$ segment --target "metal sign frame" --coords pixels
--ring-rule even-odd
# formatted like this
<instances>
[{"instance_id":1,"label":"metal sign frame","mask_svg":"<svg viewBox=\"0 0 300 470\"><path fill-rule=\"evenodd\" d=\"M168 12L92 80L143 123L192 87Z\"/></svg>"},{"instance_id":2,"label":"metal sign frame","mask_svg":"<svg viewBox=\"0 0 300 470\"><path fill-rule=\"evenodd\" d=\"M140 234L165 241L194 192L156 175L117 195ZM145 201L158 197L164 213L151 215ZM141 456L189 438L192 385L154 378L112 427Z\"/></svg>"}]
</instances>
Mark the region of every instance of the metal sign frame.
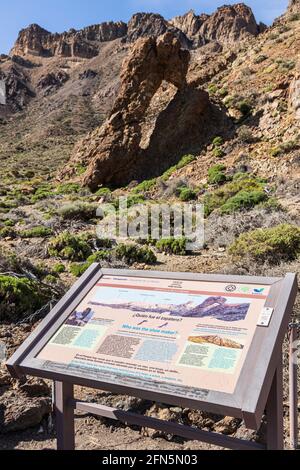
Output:
<instances>
[{"instance_id":1,"label":"metal sign frame","mask_svg":"<svg viewBox=\"0 0 300 470\"><path fill-rule=\"evenodd\" d=\"M58 435L58 449L74 448L74 410L79 409L126 422L132 422L157 429L168 428L168 432L181 435L184 431L184 437L204 441L231 448L261 448L259 444L242 441L235 443L233 438L194 429L183 426L135 415L97 405L85 404L74 399L73 386L78 385L146 399L238 418L244 420L246 427L255 430L259 429L262 417L267 406L269 435L268 440L268 448L282 448L283 444L282 415L282 345L288 326L298 288L296 275L291 273L282 278L276 277L272 278L243 276L145 271L102 269L99 264L93 264L7 362L7 368L14 377L29 375L53 380L55 382ZM133 277L233 283L245 283L251 285L263 284L271 287L265 306L275 309L269 327L257 326L233 394L214 391L209 391L208 397L202 400L198 400L168 395L139 388L102 382L87 378L77 377L72 374L41 370L36 356L85 297L93 287L104 275L119 275Z\"/></svg>"}]
</instances>

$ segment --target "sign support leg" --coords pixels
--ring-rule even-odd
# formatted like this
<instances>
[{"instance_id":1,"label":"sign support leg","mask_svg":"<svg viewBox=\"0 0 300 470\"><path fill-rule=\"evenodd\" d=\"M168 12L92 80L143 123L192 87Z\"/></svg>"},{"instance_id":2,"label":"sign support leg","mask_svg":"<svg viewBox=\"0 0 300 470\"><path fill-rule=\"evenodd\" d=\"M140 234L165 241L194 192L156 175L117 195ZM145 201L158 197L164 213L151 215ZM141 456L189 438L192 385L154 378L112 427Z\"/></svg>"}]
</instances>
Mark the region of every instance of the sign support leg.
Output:
<instances>
[{"instance_id":1,"label":"sign support leg","mask_svg":"<svg viewBox=\"0 0 300 470\"><path fill-rule=\"evenodd\" d=\"M283 450L284 446L283 431L283 376L282 357L281 357L276 370L273 380L267 403L266 409L267 419L267 450Z\"/></svg>"},{"instance_id":2,"label":"sign support leg","mask_svg":"<svg viewBox=\"0 0 300 470\"><path fill-rule=\"evenodd\" d=\"M298 334L297 327L299 325L292 324L290 332L289 357L289 391L290 425L290 444L292 449L296 450L298 446L298 405L297 372L297 338Z\"/></svg>"},{"instance_id":3,"label":"sign support leg","mask_svg":"<svg viewBox=\"0 0 300 470\"><path fill-rule=\"evenodd\" d=\"M74 409L70 403L74 396L74 389L72 384L61 382L55 381L55 396L54 407L56 419L57 439L57 450L75 450L75 434L74 413Z\"/></svg>"}]
</instances>

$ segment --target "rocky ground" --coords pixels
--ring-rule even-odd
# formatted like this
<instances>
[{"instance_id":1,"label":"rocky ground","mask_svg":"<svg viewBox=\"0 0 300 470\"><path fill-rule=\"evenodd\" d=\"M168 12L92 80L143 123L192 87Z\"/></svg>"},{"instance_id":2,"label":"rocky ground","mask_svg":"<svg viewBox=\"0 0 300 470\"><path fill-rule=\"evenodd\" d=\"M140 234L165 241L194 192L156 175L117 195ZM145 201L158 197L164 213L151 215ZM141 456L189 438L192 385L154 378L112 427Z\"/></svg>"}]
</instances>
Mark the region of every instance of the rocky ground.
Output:
<instances>
[{"instance_id":1,"label":"rocky ground","mask_svg":"<svg viewBox=\"0 0 300 470\"><path fill-rule=\"evenodd\" d=\"M168 23L157 15L136 15L128 25L120 24L101 25L76 32L53 35L35 25L21 32L10 56L0 56L0 78L6 81L9 94L8 106L0 108L0 340L5 345L7 357L17 348L40 320L91 262L98 261L104 266L175 271L264 275L282 275L287 272L299 272L300 261L299 80L300 4L294 0L289 11L269 28L257 24L247 8L226 8L211 16L198 16L191 12ZM130 205L160 202L201 202L205 208L205 246L200 252L187 252L171 238L162 246L148 240L146 244L128 242L124 248L96 238L96 207L108 202L117 207L118 197L127 195ZM21 383L11 380L2 365L0 376L0 449L42 449L55 447L54 418L51 413L51 384L35 380ZM210 447L80 414L76 419L77 448L87 449L112 448L121 449L193 449ZM249 433L238 420L87 390L77 389L78 396L91 400L235 436L264 440L264 430L258 435ZM127 155L126 166L128 173L117 169L112 157L121 140L123 145L117 149ZM285 344L285 441L288 448L287 346ZM180 74L173 75L168 56L175 46ZM149 46L151 54L159 49L161 56L153 61L150 70L144 52ZM179 120L181 129L192 129L186 139L169 124ZM100 185L95 193L86 186L91 175ZM299 297L294 310L294 319L300 319ZM137 154L140 173L135 180L134 175ZM181 103L188 103L184 113L177 115ZM155 87L146 81L152 69ZM102 181L103 176L112 174L119 178ZM149 93L147 107L143 102L145 90ZM218 19L221 14L226 20L221 28ZM104 171L103 161L115 171ZM120 178L129 176L133 180L120 183ZM118 127L115 119L119 114L122 124ZM154 40L148 40L149 25ZM130 102L136 103L138 108L130 109ZM126 139L133 134L137 140ZM174 34L170 41L167 32Z\"/></svg>"}]
</instances>

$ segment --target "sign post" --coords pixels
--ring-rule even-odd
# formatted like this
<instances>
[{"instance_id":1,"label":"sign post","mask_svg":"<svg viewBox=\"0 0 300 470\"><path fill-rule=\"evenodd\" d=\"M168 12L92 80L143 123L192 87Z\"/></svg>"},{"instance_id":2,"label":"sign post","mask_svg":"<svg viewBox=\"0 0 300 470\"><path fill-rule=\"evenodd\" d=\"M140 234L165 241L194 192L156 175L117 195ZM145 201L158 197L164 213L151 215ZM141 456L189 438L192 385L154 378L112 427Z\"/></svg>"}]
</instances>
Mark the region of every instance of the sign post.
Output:
<instances>
[{"instance_id":1,"label":"sign post","mask_svg":"<svg viewBox=\"0 0 300 470\"><path fill-rule=\"evenodd\" d=\"M56 413L58 450L75 448L74 412L83 411L134 425L144 426L190 439L204 442L231 449L283 449L282 347L297 291L296 275L288 274L282 278L274 278L115 270L103 270L95 263L56 306L6 364L10 372L15 377L31 375L55 381L54 406ZM142 398L182 407L201 410L242 419L248 429L259 430L264 413L267 417L267 445L252 442L95 404L81 402L74 395L74 385L78 385Z\"/></svg>"}]
</instances>

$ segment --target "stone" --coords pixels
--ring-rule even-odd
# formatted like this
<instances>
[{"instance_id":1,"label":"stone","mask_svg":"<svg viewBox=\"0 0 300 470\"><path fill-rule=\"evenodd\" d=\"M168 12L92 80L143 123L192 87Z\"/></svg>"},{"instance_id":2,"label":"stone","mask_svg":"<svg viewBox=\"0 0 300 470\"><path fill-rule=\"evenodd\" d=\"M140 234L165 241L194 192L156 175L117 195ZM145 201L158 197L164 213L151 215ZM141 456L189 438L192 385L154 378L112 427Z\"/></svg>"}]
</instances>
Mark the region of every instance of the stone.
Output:
<instances>
[{"instance_id":1,"label":"stone","mask_svg":"<svg viewBox=\"0 0 300 470\"><path fill-rule=\"evenodd\" d=\"M49 386L44 380L32 377L28 377L26 383L19 385L19 389L23 392L28 396L31 397L48 396L51 394L51 390Z\"/></svg>"},{"instance_id":2,"label":"stone","mask_svg":"<svg viewBox=\"0 0 300 470\"><path fill-rule=\"evenodd\" d=\"M225 418L218 422L216 424L214 427L214 431L220 433L227 435L230 435L236 432L241 423L241 420L236 418L229 417L225 417Z\"/></svg>"},{"instance_id":3,"label":"stone","mask_svg":"<svg viewBox=\"0 0 300 470\"><path fill-rule=\"evenodd\" d=\"M51 400L47 398L33 397L35 398L26 398L21 395L15 395L12 393L3 395L0 399L0 434L25 430L31 427L38 426L46 415L51 414Z\"/></svg>"}]
</instances>

